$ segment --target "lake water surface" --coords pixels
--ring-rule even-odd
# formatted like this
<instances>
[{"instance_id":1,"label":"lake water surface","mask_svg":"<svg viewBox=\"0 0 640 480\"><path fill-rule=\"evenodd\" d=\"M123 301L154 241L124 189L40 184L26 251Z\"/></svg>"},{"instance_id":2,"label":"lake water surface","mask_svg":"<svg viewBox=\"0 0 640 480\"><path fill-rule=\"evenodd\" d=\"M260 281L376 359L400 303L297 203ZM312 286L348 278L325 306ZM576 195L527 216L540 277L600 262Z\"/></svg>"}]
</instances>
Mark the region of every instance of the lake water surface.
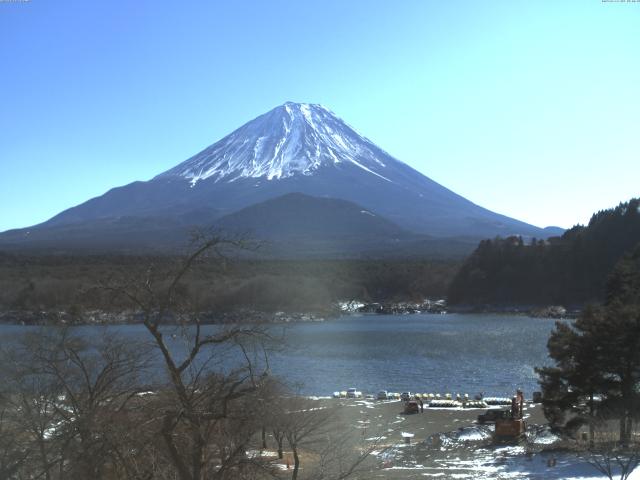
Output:
<instances>
[{"instance_id":1,"label":"lake water surface","mask_svg":"<svg viewBox=\"0 0 640 480\"><path fill-rule=\"evenodd\" d=\"M462 314L425 315L369 315L345 317L336 321L313 324L299 324L288 330L287 341L291 347L286 354L275 356L272 361L274 371L285 375L291 380L303 382L305 393L324 394L352 386L371 393L380 390L474 394L483 391L488 395L512 395L516 387L521 387L529 394L538 388L534 367L549 364L546 343L555 321L551 319L537 319L519 316Z\"/></svg>"},{"instance_id":2,"label":"lake water surface","mask_svg":"<svg viewBox=\"0 0 640 480\"><path fill-rule=\"evenodd\" d=\"M300 393L312 395L328 395L337 390L355 387L367 393L374 393L381 389L433 393L467 393L471 396L482 391L491 396L511 396L517 387L524 389L528 397L538 389L534 367L548 364L546 342L555 320L503 315L479 314L362 315L346 316L333 321L290 324L284 327L285 349L271 354L269 361L273 372L299 388ZM109 327L90 326L76 327L90 335L110 328L128 337L145 339L148 335L141 325L121 325ZM1 325L0 333L6 343L11 335L33 327Z\"/></svg>"}]
</instances>

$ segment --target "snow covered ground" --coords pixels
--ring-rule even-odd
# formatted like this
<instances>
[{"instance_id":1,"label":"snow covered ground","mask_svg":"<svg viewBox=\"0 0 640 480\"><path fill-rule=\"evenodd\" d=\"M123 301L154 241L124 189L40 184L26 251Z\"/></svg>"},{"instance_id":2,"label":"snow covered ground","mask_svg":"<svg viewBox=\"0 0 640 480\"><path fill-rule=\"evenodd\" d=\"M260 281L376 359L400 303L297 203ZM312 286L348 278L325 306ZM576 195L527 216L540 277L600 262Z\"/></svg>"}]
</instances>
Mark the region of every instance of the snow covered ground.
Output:
<instances>
[{"instance_id":1,"label":"snow covered ground","mask_svg":"<svg viewBox=\"0 0 640 480\"><path fill-rule=\"evenodd\" d=\"M493 445L493 424L477 424L476 419L479 410L458 408L426 408L423 414L404 415L402 402L393 400L379 401L368 399L332 399L317 400L331 406L338 405L342 422L351 426L355 444L366 442L374 449L365 474L356 478L365 479L404 480L408 479L481 480L608 480L589 463L588 458L560 448L567 445L551 432L547 425L540 405L528 403L525 411L528 427L525 441L518 445ZM640 480L640 467L629 478L633 480Z\"/></svg>"},{"instance_id":2,"label":"snow covered ground","mask_svg":"<svg viewBox=\"0 0 640 480\"><path fill-rule=\"evenodd\" d=\"M604 480L609 478L601 474L589 463L587 458L582 458L571 452L542 451L542 447L555 442L554 436L547 431L540 431L534 434L530 432L527 444L514 446L491 446L491 427L475 426L446 434L435 435L423 441L410 445L399 443L375 453L390 478L421 478L491 480ZM640 480L640 468L631 474L630 480Z\"/></svg>"},{"instance_id":3,"label":"snow covered ground","mask_svg":"<svg viewBox=\"0 0 640 480\"><path fill-rule=\"evenodd\" d=\"M412 449L410 445L399 444L386 451L378 453L385 469L392 471L401 469L408 479L417 477L447 479L500 480L607 480L606 476L602 475L585 460L579 458L572 454L542 453L529 455L523 447L506 447L494 449L479 449L475 451L459 452L427 459L422 463L408 453ZM632 480L640 480L640 469L636 469L628 479ZM555 460L555 466L550 466L550 460ZM399 452L407 452L406 456L398 455ZM409 472L416 474L409 476Z\"/></svg>"}]
</instances>

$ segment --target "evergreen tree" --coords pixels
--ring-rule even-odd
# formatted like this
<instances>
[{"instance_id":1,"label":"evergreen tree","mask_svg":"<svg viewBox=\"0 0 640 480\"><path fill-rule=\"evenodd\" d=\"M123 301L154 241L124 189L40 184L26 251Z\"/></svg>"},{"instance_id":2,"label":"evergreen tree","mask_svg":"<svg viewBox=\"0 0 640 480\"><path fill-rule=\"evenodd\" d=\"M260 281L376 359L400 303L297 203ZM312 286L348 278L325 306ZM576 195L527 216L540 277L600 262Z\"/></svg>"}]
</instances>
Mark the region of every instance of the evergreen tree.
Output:
<instances>
[{"instance_id":1,"label":"evergreen tree","mask_svg":"<svg viewBox=\"0 0 640 480\"><path fill-rule=\"evenodd\" d=\"M588 308L574 324L558 322L548 341L549 356L555 361L555 366L537 369L543 393L543 406L545 414L553 427L565 433L572 434L583 425L589 424L590 440L593 441L597 410L595 399L607 387L599 368L602 349L596 340L598 331L602 325L602 315L598 308Z\"/></svg>"},{"instance_id":2,"label":"evergreen tree","mask_svg":"<svg viewBox=\"0 0 640 480\"><path fill-rule=\"evenodd\" d=\"M617 417L620 421L620 441L627 445L631 439L634 418L638 415L640 380L640 245L633 254L626 256L617 264L607 283L607 301L603 306L587 308L573 324L558 322L548 341L549 356L556 362L554 366L537 369L543 393L543 405L549 421L557 428L570 432L585 424L589 424L592 441L594 424L597 419ZM571 420L566 421L568 412Z\"/></svg>"},{"instance_id":3,"label":"evergreen tree","mask_svg":"<svg viewBox=\"0 0 640 480\"><path fill-rule=\"evenodd\" d=\"M607 298L604 310L604 317L606 325L599 334L601 343L608 354L604 363L605 375L609 380L609 399L612 409L620 415L620 436L623 443L628 444L631 438L634 417L639 413L640 389L640 245L632 254L624 257L616 266L607 283Z\"/></svg>"},{"instance_id":4,"label":"evergreen tree","mask_svg":"<svg viewBox=\"0 0 640 480\"><path fill-rule=\"evenodd\" d=\"M481 242L475 252L465 261L449 287L448 298L450 304L501 305L544 305L561 304L567 306L581 306L595 301L600 302L605 300L605 279L616 263L640 241L640 199L633 199L614 208L594 214L586 227L578 226L566 231L562 236L544 240L532 239L526 243L520 237L498 238Z\"/></svg>"}]
</instances>

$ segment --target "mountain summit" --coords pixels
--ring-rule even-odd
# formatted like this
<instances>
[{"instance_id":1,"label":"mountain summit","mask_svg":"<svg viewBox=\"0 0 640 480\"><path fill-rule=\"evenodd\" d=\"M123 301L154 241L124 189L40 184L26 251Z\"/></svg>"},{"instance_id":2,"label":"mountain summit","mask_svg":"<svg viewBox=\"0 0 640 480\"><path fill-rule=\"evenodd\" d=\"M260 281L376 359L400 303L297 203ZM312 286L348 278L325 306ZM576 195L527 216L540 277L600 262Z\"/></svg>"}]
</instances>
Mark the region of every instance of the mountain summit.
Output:
<instances>
[{"instance_id":1,"label":"mountain summit","mask_svg":"<svg viewBox=\"0 0 640 480\"><path fill-rule=\"evenodd\" d=\"M199 181L211 178L217 181L232 181L243 178L264 178L268 180L281 179L297 175L312 175L321 168L346 163L356 166L366 172L384 179L384 164L380 157L390 157L371 142L359 134L324 106L312 104L288 102L256 118L191 158L157 177L179 176L188 179L193 185Z\"/></svg>"},{"instance_id":2,"label":"mountain summit","mask_svg":"<svg viewBox=\"0 0 640 480\"><path fill-rule=\"evenodd\" d=\"M431 238L461 237L470 242L486 237L517 235L545 238L558 232L545 230L482 208L430 179L392 156L361 135L325 107L313 104L287 102L254 119L187 160L147 181L140 181L116 188L61 213L44 223L30 228L0 234L0 246L97 245L118 245L118 250L134 244L141 248L160 245L164 242L175 243L186 237L186 230L195 226L225 225L225 217L248 207L292 193L299 193L317 198L342 200L394 224L409 235L426 235ZM277 207L281 213L284 205L293 205L290 196L286 202L266 203L259 211ZM296 207L297 214L313 216L319 209L317 205L306 213ZM324 203L322 209L333 208L341 203ZM233 220L236 227L239 218L248 219L256 215L243 215ZM249 232L253 225L244 225Z\"/></svg>"}]
</instances>

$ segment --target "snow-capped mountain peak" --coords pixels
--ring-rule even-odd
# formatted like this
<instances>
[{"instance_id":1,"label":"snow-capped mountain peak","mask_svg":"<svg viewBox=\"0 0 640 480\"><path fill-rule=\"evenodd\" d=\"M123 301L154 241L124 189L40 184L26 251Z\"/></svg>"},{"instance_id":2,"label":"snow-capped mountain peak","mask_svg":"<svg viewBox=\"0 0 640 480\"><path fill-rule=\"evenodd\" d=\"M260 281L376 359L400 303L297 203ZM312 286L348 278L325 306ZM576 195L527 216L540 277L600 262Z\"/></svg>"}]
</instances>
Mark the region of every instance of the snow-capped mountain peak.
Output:
<instances>
[{"instance_id":1,"label":"snow-capped mountain peak","mask_svg":"<svg viewBox=\"0 0 640 480\"><path fill-rule=\"evenodd\" d=\"M549 232L482 208L392 157L353 129L326 108L319 105L288 102L256 118L191 158L148 181L138 181L116 188L60 213L43 224L0 237L0 246L28 241L31 245L87 246L92 249L97 245L122 245L124 249L137 244L153 249L161 240L170 243L185 238L185 232L195 226L225 225L223 220L243 210L252 221L241 227L266 232L286 231L286 222L293 218L294 232L307 239L310 232L322 232L328 216L335 222L337 213L352 212L341 223L347 230L329 229L332 233L317 245L342 244L336 232L355 232L351 227L369 225L357 242L364 253L369 248L401 252L401 243L418 248L422 241L413 236L481 238L516 235L546 238ZM385 222L395 224L397 228L382 242L370 227ZM285 199L275 204L270 200Z\"/></svg>"},{"instance_id":2,"label":"snow-capped mountain peak","mask_svg":"<svg viewBox=\"0 0 640 480\"><path fill-rule=\"evenodd\" d=\"M288 102L256 118L189 159L156 177L178 176L188 179L192 185L209 178L215 181L231 182L243 178L263 178L267 180L280 179L298 175L311 175L322 167L336 166L342 163L349 163L377 177L390 181L385 175L386 163L391 157L353 129L324 106L314 104Z\"/></svg>"}]
</instances>

